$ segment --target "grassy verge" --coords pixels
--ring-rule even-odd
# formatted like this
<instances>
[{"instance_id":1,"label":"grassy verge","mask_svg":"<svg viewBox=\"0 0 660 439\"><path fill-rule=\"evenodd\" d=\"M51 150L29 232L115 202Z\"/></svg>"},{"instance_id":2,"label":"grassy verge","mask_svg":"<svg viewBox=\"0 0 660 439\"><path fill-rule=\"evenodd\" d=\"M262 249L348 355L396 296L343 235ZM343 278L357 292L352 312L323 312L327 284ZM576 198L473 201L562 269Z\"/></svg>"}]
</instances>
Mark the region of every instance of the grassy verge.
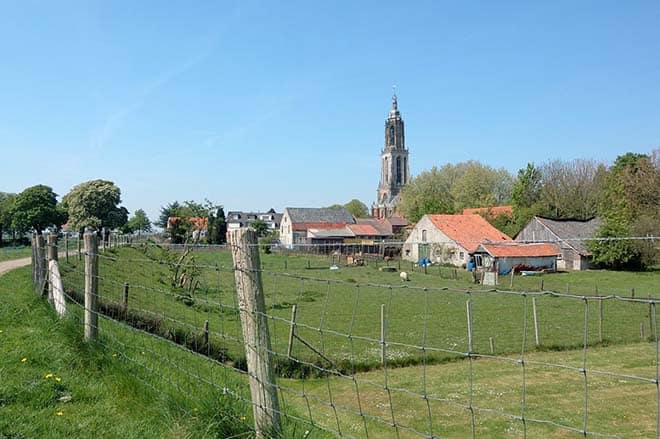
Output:
<instances>
[{"instance_id":1,"label":"grassy verge","mask_svg":"<svg viewBox=\"0 0 660 439\"><path fill-rule=\"evenodd\" d=\"M204 385L173 372L173 364L182 364L189 370L204 371L210 367L207 362L165 343L120 327L111 322L102 321L101 331L105 333L98 344L86 344L81 339L81 324L74 310L68 319L59 320L46 302L33 295L29 282L29 268L16 270L0 277L0 295L2 302L0 309L0 344L3 354L0 359L0 438L61 437L118 437L131 438L154 437L226 437L249 434L250 423L247 406L220 395L215 388ZM241 389L241 382L231 377L233 388ZM187 391L194 392L195 398L190 398ZM168 358L168 363L163 367L163 358Z\"/></svg>"},{"instance_id":2,"label":"grassy verge","mask_svg":"<svg viewBox=\"0 0 660 439\"><path fill-rule=\"evenodd\" d=\"M31 247L27 246L20 247L0 247L0 261L11 260L23 258L31 256Z\"/></svg>"}]
</instances>

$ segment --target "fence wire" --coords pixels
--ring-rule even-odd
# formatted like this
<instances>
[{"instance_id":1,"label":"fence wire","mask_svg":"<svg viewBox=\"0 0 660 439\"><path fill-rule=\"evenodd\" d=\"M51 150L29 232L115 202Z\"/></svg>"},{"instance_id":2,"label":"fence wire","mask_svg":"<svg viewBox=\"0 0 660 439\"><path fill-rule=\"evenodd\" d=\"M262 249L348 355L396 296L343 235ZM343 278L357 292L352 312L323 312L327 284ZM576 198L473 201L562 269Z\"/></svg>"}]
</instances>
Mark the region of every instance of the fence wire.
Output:
<instances>
[{"instance_id":1,"label":"fence wire","mask_svg":"<svg viewBox=\"0 0 660 439\"><path fill-rule=\"evenodd\" d=\"M634 297L597 288L590 294L575 294L546 286L535 291L469 285L469 275L448 267L433 267L424 274L416 267L420 280L402 281L399 274L402 261L377 260L367 267L347 267L333 255L317 256L304 253L275 254L264 258L258 273L262 276L271 338L271 353L278 378L273 384L281 402L279 413L294 437L311 437L322 431L341 437L425 437L513 435L537 438L556 430L596 437L625 437L618 429L622 418L608 422L605 403L613 392L631 392L647 399L631 409L627 423L635 423L640 409L648 414L652 397L654 420L644 427L645 434L660 437L660 369L655 297ZM101 340L143 373L136 375L149 384L153 375L168 383L179 394L192 399L198 386L209 387L250 407L252 403L247 385L248 372L234 281L234 264L226 246L168 246L145 244L108 247L99 251L98 296ZM84 252L60 264L70 314L82 319L84 284ZM210 367L194 368L187 359L191 354L204 359ZM608 351L615 346L629 353L632 358L612 358ZM35 253L35 266L39 274L46 255ZM145 355L158 359L159 367L143 360ZM35 287L43 291L41 276L35 276ZM171 355L172 344L186 355ZM384 266L397 268L393 272L377 270Z\"/></svg>"}]
</instances>

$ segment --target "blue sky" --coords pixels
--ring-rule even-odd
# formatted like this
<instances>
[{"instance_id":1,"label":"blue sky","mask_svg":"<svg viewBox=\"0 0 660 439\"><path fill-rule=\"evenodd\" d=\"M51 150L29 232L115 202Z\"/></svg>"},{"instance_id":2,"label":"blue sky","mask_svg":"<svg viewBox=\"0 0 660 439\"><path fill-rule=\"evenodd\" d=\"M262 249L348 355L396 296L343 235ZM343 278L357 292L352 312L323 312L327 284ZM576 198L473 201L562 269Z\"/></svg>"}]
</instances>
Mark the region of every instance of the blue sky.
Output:
<instances>
[{"instance_id":1,"label":"blue sky","mask_svg":"<svg viewBox=\"0 0 660 439\"><path fill-rule=\"evenodd\" d=\"M396 83L413 175L433 166L473 159L515 172L529 162L581 158L610 161L628 151L647 153L660 144L660 1L573 1L543 2L348 1L234 2L116 1L0 2L0 191L18 192L34 184L47 184L62 196L78 183L95 178L111 179L121 188L124 204L131 212L142 207L154 220L161 206L171 201L207 198L232 210L262 210L292 206L322 206L357 198L369 204L375 199L385 118L389 109L392 87Z\"/></svg>"}]
</instances>

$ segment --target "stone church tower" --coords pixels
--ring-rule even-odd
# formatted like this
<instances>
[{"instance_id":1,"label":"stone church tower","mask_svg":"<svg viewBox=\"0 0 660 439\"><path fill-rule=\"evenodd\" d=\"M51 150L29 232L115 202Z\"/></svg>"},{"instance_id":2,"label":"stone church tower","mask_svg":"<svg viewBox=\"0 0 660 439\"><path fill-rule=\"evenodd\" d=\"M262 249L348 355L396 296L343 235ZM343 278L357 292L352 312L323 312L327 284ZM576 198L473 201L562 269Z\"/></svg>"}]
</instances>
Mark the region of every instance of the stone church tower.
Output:
<instances>
[{"instance_id":1,"label":"stone church tower","mask_svg":"<svg viewBox=\"0 0 660 439\"><path fill-rule=\"evenodd\" d=\"M376 218L387 218L394 214L400 191L405 184L409 182L410 176L408 158L408 151L405 145L404 123L398 108L398 101L395 93L392 98L392 106L385 123L385 143L381 155L381 172L380 181L377 192L377 201L372 207L372 216Z\"/></svg>"}]
</instances>

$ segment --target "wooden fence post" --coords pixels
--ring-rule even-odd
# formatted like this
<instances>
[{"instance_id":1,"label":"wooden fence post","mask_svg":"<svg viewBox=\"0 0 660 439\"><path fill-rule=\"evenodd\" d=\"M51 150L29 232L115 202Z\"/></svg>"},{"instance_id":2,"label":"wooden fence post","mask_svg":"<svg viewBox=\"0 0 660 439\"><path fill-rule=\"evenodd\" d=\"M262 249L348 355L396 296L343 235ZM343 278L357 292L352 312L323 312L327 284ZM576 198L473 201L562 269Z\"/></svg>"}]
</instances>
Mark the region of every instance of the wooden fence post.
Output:
<instances>
[{"instance_id":1,"label":"wooden fence post","mask_svg":"<svg viewBox=\"0 0 660 439\"><path fill-rule=\"evenodd\" d=\"M123 300L122 305L124 313L127 313L128 309L129 289L129 283L124 283L123 292Z\"/></svg>"},{"instance_id":2,"label":"wooden fence post","mask_svg":"<svg viewBox=\"0 0 660 439\"><path fill-rule=\"evenodd\" d=\"M37 273L38 263L36 251L37 244L36 241L36 235L37 234L33 233L31 239L31 260L32 276L32 280L33 288L35 288L37 284Z\"/></svg>"},{"instance_id":3,"label":"wooden fence post","mask_svg":"<svg viewBox=\"0 0 660 439\"><path fill-rule=\"evenodd\" d=\"M288 341L287 354L287 358L291 359L294 339L295 335L295 325L297 309L297 306L294 304L292 307L291 319L290 324L290 329Z\"/></svg>"},{"instance_id":4,"label":"wooden fence post","mask_svg":"<svg viewBox=\"0 0 660 439\"><path fill-rule=\"evenodd\" d=\"M541 345L539 330L538 316L537 312L536 297L532 297L533 317L534 321L535 339L535 343L537 347Z\"/></svg>"},{"instance_id":5,"label":"wooden fence post","mask_svg":"<svg viewBox=\"0 0 660 439\"><path fill-rule=\"evenodd\" d=\"M256 439L262 439L279 436L281 432L280 419L280 412L274 372L271 359L271 347L261 275L259 270L260 264L256 233L252 229L242 228L228 232L234 265L234 273L239 305L239 311L245 348L255 425Z\"/></svg>"},{"instance_id":6,"label":"wooden fence post","mask_svg":"<svg viewBox=\"0 0 660 439\"><path fill-rule=\"evenodd\" d=\"M384 367L386 366L386 362L387 358L386 353L386 324L385 305L381 304L381 311L380 315L381 319L381 360Z\"/></svg>"},{"instance_id":7,"label":"wooden fence post","mask_svg":"<svg viewBox=\"0 0 660 439\"><path fill-rule=\"evenodd\" d=\"M473 339L472 316L472 306L471 299L468 299L466 302L467 321L468 327L468 353L472 353L473 349Z\"/></svg>"},{"instance_id":8,"label":"wooden fence post","mask_svg":"<svg viewBox=\"0 0 660 439\"><path fill-rule=\"evenodd\" d=\"M58 258L57 235L53 233L47 234L47 253L48 267L50 267L50 262L53 261L57 262ZM53 303L54 298L53 293L53 285L51 282L47 282L48 286L47 297L49 302ZM48 274L50 275L50 271Z\"/></svg>"},{"instance_id":9,"label":"wooden fence post","mask_svg":"<svg viewBox=\"0 0 660 439\"><path fill-rule=\"evenodd\" d=\"M599 302L599 340L602 344L603 340L603 299L600 299Z\"/></svg>"},{"instance_id":10,"label":"wooden fence post","mask_svg":"<svg viewBox=\"0 0 660 439\"><path fill-rule=\"evenodd\" d=\"M67 264L69 261L69 250L68 233L64 234L64 238L65 256L65 260Z\"/></svg>"},{"instance_id":11,"label":"wooden fence post","mask_svg":"<svg viewBox=\"0 0 660 439\"><path fill-rule=\"evenodd\" d=\"M95 232L88 232L84 234L85 260L85 281L84 304L84 337L87 341L96 339L98 335L98 303L97 299L98 289L98 238Z\"/></svg>"},{"instance_id":12,"label":"wooden fence post","mask_svg":"<svg viewBox=\"0 0 660 439\"><path fill-rule=\"evenodd\" d=\"M36 242L37 240L37 255L38 265L37 263L38 271L37 275L38 279L38 285L37 285L39 294L43 295L47 294L47 283L46 285L47 268L46 253L44 235L37 235Z\"/></svg>"},{"instance_id":13,"label":"wooden fence post","mask_svg":"<svg viewBox=\"0 0 660 439\"><path fill-rule=\"evenodd\" d=\"M494 354L494 338L491 336L490 338L489 336L490 353L493 354Z\"/></svg>"}]
</instances>

